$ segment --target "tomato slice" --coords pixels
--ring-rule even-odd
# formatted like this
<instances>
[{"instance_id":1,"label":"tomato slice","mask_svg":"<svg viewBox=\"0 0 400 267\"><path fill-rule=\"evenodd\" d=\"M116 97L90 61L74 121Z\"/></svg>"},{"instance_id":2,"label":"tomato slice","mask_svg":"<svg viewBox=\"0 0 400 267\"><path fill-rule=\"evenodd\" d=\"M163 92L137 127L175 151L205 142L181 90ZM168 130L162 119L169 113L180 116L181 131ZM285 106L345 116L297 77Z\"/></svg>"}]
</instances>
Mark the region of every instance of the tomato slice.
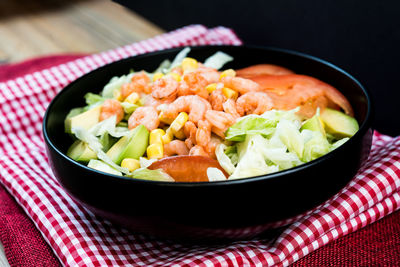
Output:
<instances>
[{"instance_id":1,"label":"tomato slice","mask_svg":"<svg viewBox=\"0 0 400 267\"><path fill-rule=\"evenodd\" d=\"M294 72L286 68L277 65L269 64L260 64L256 65L253 65L242 69L236 70L237 77L238 76L244 78L249 78L254 76L263 75L283 75L294 74Z\"/></svg>"},{"instance_id":2,"label":"tomato slice","mask_svg":"<svg viewBox=\"0 0 400 267\"><path fill-rule=\"evenodd\" d=\"M353 116L353 110L350 104L344 95L335 88L330 85L315 78L304 75L293 74L289 75L260 75L248 78L259 84L262 91L273 94L270 96L274 99L274 104L284 103L281 108L293 108L293 106L284 106L288 102L292 103L294 101L301 100L304 104L308 100L313 101L317 98L324 97L329 101L328 106L335 108L339 107L343 109L347 115ZM301 104L296 102L294 106Z\"/></svg>"},{"instance_id":3,"label":"tomato slice","mask_svg":"<svg viewBox=\"0 0 400 267\"><path fill-rule=\"evenodd\" d=\"M185 155L181 156L176 156L164 158L157 161L148 167L148 169L162 169L168 174L177 182L208 182L207 168L212 167L220 169L227 178L228 176L226 172L225 172L219 164L218 161L208 157L202 156L190 156Z\"/></svg>"}]
</instances>

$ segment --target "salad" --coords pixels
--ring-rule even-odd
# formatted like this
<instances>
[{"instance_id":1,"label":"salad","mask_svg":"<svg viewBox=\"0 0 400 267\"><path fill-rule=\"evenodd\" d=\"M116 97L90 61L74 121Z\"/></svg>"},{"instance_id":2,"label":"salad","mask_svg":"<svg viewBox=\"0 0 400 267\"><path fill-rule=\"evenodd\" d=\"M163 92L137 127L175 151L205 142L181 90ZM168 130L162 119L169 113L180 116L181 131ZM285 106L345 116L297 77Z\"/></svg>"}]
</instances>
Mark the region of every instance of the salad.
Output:
<instances>
[{"instance_id":1,"label":"salad","mask_svg":"<svg viewBox=\"0 0 400 267\"><path fill-rule=\"evenodd\" d=\"M65 119L65 130L75 139L66 153L70 158L102 172L139 179L176 182L220 181L250 177L277 172L309 162L337 148L358 131L358 123L353 117L353 110L347 99L335 88L313 77L297 74L283 67L269 64L260 64L238 70L222 69L226 63L232 61L232 57L222 52L217 52L202 63L187 56L191 49L185 48L171 61L166 60L152 73L141 70L117 77L113 77L99 94L89 93L85 94L86 106L72 109Z\"/></svg>"}]
</instances>

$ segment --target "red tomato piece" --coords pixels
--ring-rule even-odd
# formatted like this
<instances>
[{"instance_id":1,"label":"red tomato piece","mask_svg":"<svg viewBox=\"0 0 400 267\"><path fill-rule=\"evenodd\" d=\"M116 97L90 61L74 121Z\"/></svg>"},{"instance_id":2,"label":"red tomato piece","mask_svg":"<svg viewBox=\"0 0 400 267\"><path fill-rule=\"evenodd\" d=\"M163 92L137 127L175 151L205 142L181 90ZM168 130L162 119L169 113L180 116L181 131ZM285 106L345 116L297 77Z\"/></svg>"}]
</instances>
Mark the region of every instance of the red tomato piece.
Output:
<instances>
[{"instance_id":1,"label":"red tomato piece","mask_svg":"<svg viewBox=\"0 0 400 267\"><path fill-rule=\"evenodd\" d=\"M208 157L202 156L189 156L186 155L182 156L176 156L164 158L157 161L148 167L148 169L162 169L168 174L177 182L208 182L207 172L207 168L212 167L220 169L226 177L228 177L227 173L222 169L217 160Z\"/></svg>"}]
</instances>

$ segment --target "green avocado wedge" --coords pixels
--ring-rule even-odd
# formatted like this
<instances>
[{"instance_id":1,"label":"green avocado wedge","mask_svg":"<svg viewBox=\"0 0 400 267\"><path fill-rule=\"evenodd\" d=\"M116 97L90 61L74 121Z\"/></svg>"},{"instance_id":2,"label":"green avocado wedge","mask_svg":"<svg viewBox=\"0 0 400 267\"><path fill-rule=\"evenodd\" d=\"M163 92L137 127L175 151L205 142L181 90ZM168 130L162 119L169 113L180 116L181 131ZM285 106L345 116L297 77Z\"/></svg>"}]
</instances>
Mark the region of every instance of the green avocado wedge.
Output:
<instances>
[{"instance_id":1,"label":"green avocado wedge","mask_svg":"<svg viewBox=\"0 0 400 267\"><path fill-rule=\"evenodd\" d=\"M326 136L326 132L325 132L324 128L320 115L315 114L312 118L311 118L305 121L301 128L301 130L307 129L308 130L321 132L324 137Z\"/></svg>"},{"instance_id":2,"label":"green avocado wedge","mask_svg":"<svg viewBox=\"0 0 400 267\"><path fill-rule=\"evenodd\" d=\"M67 133L71 133L71 129L79 127L87 130L99 122L99 119L101 110L101 106L97 106L87 111L72 117L66 119L65 122L65 132Z\"/></svg>"},{"instance_id":3,"label":"green avocado wedge","mask_svg":"<svg viewBox=\"0 0 400 267\"><path fill-rule=\"evenodd\" d=\"M332 109L326 108L321 114L321 118L324 123L325 129L327 133L329 133L338 138L349 137L353 136L359 129L358 121L354 118L345 114L345 113Z\"/></svg>"},{"instance_id":4,"label":"green avocado wedge","mask_svg":"<svg viewBox=\"0 0 400 267\"><path fill-rule=\"evenodd\" d=\"M97 156L95 152L89 147L87 143L83 142L84 141L76 140L70 147L67 152L67 156L79 162L88 162L92 159L97 159Z\"/></svg>"},{"instance_id":5,"label":"green avocado wedge","mask_svg":"<svg viewBox=\"0 0 400 267\"><path fill-rule=\"evenodd\" d=\"M119 165L124 158L130 158L139 159L145 152L148 145L149 136L149 132L144 125L139 125L130 132L129 135L123 137L119 140L108 150L106 154L111 158L111 160Z\"/></svg>"}]
</instances>

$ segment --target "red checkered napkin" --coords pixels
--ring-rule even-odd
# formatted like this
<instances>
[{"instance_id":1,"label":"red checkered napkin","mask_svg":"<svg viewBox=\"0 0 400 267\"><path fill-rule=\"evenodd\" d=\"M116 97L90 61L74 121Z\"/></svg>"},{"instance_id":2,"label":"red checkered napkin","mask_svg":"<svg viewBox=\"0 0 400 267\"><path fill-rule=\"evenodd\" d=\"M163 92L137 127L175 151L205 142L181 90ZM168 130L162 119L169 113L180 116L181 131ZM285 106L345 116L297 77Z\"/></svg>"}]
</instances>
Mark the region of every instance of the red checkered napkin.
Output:
<instances>
[{"instance_id":1,"label":"red checkered napkin","mask_svg":"<svg viewBox=\"0 0 400 267\"><path fill-rule=\"evenodd\" d=\"M62 263L67 266L222 266L231 265L236 266L251 265L256 266L279 265L287 265L331 241L365 226L398 209L400 202L399 190L400 186L400 137L393 138L375 133L370 159L349 184L339 193L327 202L292 221L285 222L290 224L276 240L256 239L215 246L190 246L153 240L114 226L109 222L96 217L70 198L54 178L47 161L41 131L42 117L49 102L62 87L83 74L104 64L129 56L165 48L187 45L214 44L227 44L238 45L242 43L231 30L222 27L208 29L200 25L187 27L144 41L103 53L91 56L37 72L0 84L0 180L14 197L33 221Z\"/></svg>"}]
</instances>

